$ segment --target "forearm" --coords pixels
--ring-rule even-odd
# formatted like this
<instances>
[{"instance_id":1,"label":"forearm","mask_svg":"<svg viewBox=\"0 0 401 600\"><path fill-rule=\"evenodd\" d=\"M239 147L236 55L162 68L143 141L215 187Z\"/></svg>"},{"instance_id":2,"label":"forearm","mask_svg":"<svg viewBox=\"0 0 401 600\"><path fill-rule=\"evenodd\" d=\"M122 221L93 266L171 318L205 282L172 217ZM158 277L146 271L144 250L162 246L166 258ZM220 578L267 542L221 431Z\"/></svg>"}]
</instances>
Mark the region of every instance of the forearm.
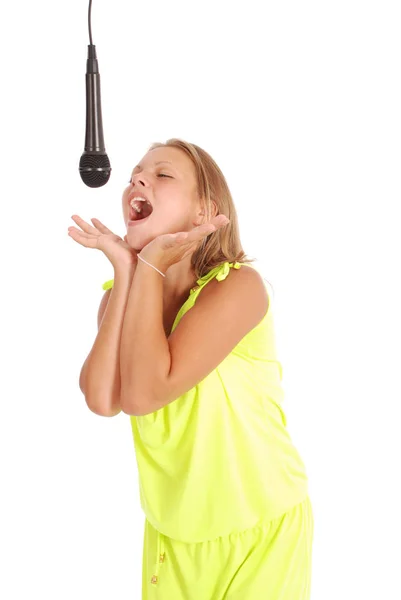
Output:
<instances>
[{"instance_id":1,"label":"forearm","mask_svg":"<svg viewBox=\"0 0 401 600\"><path fill-rule=\"evenodd\" d=\"M114 282L109 301L107 306L95 341L87 360L87 364L84 382L85 398L88 406L94 413L106 416L112 416L121 410L120 397L121 388L120 367L120 351L122 327L131 285L136 267L130 265L114 268Z\"/></svg>"},{"instance_id":2,"label":"forearm","mask_svg":"<svg viewBox=\"0 0 401 600\"><path fill-rule=\"evenodd\" d=\"M150 406L153 400L158 397L168 376L171 366L171 358L168 341L164 332L163 319L163 278L158 272L139 260L133 279L124 318L121 340L120 357L121 381L121 405L123 412L134 415L140 404Z\"/></svg>"}]
</instances>

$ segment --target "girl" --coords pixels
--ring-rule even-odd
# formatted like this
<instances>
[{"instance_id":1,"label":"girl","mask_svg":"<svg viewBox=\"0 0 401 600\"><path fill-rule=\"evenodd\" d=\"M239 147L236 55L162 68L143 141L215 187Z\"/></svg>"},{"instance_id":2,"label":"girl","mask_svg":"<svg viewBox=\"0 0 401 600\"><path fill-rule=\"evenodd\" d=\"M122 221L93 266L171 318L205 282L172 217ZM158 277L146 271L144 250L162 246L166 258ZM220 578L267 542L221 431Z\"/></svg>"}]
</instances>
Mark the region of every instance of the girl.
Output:
<instances>
[{"instance_id":1,"label":"girl","mask_svg":"<svg viewBox=\"0 0 401 600\"><path fill-rule=\"evenodd\" d=\"M199 146L174 138L163 144L153 144L133 171L121 201L127 233L123 240L94 218L91 226L76 215L72 217L80 229L71 226L69 235L82 246L102 250L114 267L114 279L106 282L98 316L99 332L80 374L80 386L90 409L98 415L113 416L121 412L129 414L139 473L141 505L145 514L143 561L142 600L310 600L313 522L305 465L291 441L283 410L282 367L276 356L273 315L269 288L242 249L235 206L226 181L216 162Z\"/></svg>"}]
</instances>

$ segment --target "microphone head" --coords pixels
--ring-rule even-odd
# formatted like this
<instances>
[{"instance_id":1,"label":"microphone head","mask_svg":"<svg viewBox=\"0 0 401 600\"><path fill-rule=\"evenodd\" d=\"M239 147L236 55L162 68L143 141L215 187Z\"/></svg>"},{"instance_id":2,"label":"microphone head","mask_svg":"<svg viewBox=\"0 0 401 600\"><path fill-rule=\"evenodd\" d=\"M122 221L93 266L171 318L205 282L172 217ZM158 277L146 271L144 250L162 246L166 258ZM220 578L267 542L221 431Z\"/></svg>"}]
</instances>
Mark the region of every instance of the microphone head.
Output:
<instances>
[{"instance_id":1,"label":"microphone head","mask_svg":"<svg viewBox=\"0 0 401 600\"><path fill-rule=\"evenodd\" d=\"M88 186L92 188L97 188L106 184L110 178L111 166L107 154L103 152L91 152L84 151L79 162L79 170L82 181Z\"/></svg>"}]
</instances>

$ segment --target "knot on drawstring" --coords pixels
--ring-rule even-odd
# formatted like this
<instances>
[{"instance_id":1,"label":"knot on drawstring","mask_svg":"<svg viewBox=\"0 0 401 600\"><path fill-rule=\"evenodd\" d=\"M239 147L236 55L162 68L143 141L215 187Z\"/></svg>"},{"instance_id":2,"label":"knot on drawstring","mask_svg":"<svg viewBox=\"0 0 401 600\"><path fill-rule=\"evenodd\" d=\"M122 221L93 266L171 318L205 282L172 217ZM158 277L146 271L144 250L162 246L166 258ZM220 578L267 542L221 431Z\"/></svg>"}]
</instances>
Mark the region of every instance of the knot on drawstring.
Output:
<instances>
[{"instance_id":1,"label":"knot on drawstring","mask_svg":"<svg viewBox=\"0 0 401 600\"><path fill-rule=\"evenodd\" d=\"M152 576L151 581L152 584L156 584L158 583L159 573L159 564L164 563L165 559L164 542L164 537L162 533L158 532L157 533L157 551L158 561L156 564L156 571L155 575Z\"/></svg>"},{"instance_id":2,"label":"knot on drawstring","mask_svg":"<svg viewBox=\"0 0 401 600\"><path fill-rule=\"evenodd\" d=\"M216 276L216 280L220 281L224 280L227 276L230 270L230 267L235 267L233 268L238 269L241 267L241 263L235 262L229 263L227 260L224 264L219 265L212 269L206 274L202 277L198 279L196 283L198 287L195 287L190 290L190 294L192 294L203 285ZM217 275L215 274L217 270Z\"/></svg>"}]
</instances>

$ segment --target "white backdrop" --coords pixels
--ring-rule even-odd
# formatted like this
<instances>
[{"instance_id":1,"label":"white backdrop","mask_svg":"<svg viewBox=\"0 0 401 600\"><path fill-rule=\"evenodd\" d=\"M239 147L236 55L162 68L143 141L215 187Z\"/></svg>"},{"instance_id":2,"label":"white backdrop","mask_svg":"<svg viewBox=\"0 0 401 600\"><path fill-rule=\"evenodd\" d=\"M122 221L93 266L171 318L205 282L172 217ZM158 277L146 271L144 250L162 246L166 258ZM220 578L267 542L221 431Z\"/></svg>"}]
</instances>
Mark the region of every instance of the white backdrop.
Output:
<instances>
[{"instance_id":1,"label":"white backdrop","mask_svg":"<svg viewBox=\"0 0 401 600\"><path fill-rule=\"evenodd\" d=\"M54 2L40 0L7 3L1 14L1 171L2 381L0 435L1 452L0 593L1 599L81 600L140 599L144 515L140 507L136 463L129 419L123 412L112 420L90 413L78 385L80 369L95 340L102 282L113 277L112 266L101 252L82 247L66 234L74 213L88 221L95 216L117 233L126 235L120 200L131 172L152 142L179 136L201 146L212 155L225 173L238 211L242 245L273 285L278 358L282 362L288 430L306 465L315 518L312 600L401 599L400 562L400 381L400 182L401 134L400 35L395 1L280 2L203 0L197 3L181 0L138 2L92 0L92 31L99 61L105 143L113 170L108 185L94 190L84 186L77 170L85 136L85 86L89 1Z\"/></svg>"}]
</instances>

